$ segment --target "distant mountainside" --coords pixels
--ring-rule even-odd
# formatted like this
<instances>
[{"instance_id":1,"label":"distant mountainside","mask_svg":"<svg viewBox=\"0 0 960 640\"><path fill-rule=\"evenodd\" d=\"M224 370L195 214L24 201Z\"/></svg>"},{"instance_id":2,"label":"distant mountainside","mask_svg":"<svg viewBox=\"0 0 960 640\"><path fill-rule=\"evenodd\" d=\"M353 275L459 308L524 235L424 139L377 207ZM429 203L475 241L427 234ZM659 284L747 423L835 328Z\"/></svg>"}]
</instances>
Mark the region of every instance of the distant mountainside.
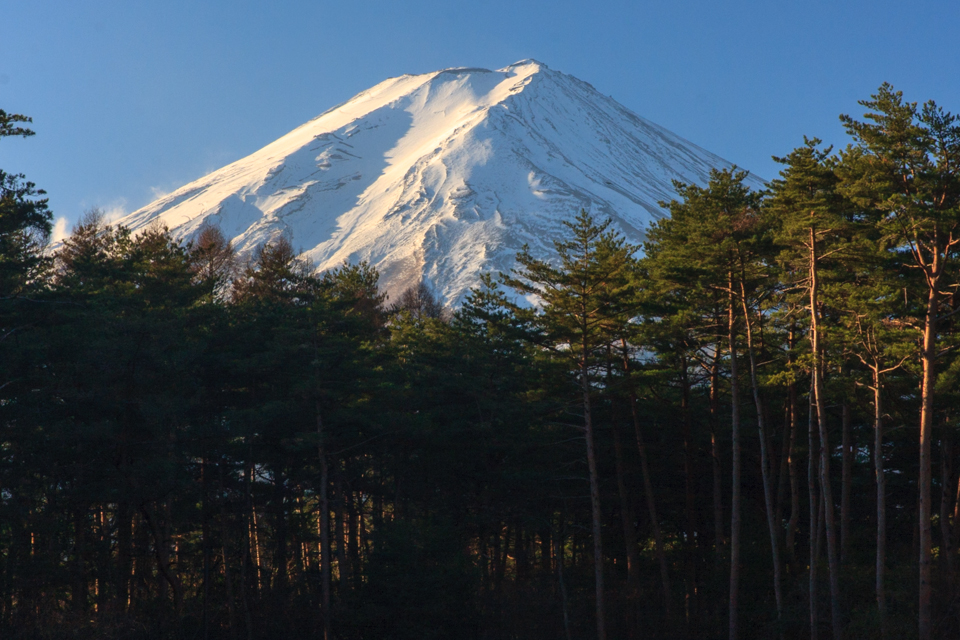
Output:
<instances>
[{"instance_id":1,"label":"distant mountainside","mask_svg":"<svg viewBox=\"0 0 960 640\"><path fill-rule=\"evenodd\" d=\"M389 79L333 108L258 151L181 188L118 221L135 230L160 219L180 238L189 238L205 225L218 226L242 255L282 233L321 270L365 259L380 269L384 289L394 297L406 287L426 277L446 303L456 305L482 272L510 270L518 250L526 243L535 255L549 256L564 221L584 207L600 219L608 217L632 242L640 242L649 223L664 214L657 201L675 198L672 179L705 185L710 169L728 167L730 163L640 117L586 83L529 59L496 71L461 68ZM757 188L763 181L750 177Z\"/></svg>"}]
</instances>

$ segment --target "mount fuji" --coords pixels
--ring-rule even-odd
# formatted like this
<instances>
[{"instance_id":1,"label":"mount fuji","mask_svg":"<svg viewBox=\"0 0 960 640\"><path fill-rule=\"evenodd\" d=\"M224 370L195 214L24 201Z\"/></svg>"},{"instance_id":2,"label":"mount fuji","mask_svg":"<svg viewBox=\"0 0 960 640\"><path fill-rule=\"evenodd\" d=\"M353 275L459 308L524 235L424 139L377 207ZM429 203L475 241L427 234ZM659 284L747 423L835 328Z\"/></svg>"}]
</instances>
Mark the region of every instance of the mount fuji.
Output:
<instances>
[{"instance_id":1,"label":"mount fuji","mask_svg":"<svg viewBox=\"0 0 960 640\"><path fill-rule=\"evenodd\" d=\"M730 163L637 115L584 82L529 59L498 70L459 68L389 79L331 109L256 152L180 188L117 221L135 231L159 220L179 239L188 240L209 224L218 227L243 257L261 244L284 234L320 271L365 259L380 270L382 288L393 297L422 278L430 282L444 303L456 306L484 271L509 271L518 250L527 243L535 256L549 257L566 221L584 208L600 219L608 218L632 243L643 240L645 227L666 213L657 203L676 197L672 180L705 185L711 169L731 167ZM750 175L750 186L763 187L763 181Z\"/></svg>"}]
</instances>

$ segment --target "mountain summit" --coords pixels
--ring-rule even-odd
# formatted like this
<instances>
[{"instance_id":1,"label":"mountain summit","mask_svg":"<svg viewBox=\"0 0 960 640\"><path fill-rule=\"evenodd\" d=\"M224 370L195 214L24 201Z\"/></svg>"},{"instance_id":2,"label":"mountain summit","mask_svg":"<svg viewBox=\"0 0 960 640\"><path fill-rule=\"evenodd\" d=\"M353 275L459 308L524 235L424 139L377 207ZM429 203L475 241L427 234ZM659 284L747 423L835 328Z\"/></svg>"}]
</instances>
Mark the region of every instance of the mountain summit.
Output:
<instances>
[{"instance_id":1,"label":"mountain summit","mask_svg":"<svg viewBox=\"0 0 960 640\"><path fill-rule=\"evenodd\" d=\"M584 82L529 59L498 70L458 68L388 79L312 120L256 152L183 187L118 221L136 231L158 219L180 238L190 238L205 225L217 225L243 256L260 244L284 234L321 270L366 259L380 270L382 287L393 296L425 277L446 303L456 305L484 271L509 271L521 246L529 243L533 255L551 256L553 239L563 232L561 223L585 208L599 218L610 218L629 240L639 243L648 224L665 213L656 203L676 197L671 180L705 185L710 169L727 167L731 164L637 115Z\"/></svg>"}]
</instances>

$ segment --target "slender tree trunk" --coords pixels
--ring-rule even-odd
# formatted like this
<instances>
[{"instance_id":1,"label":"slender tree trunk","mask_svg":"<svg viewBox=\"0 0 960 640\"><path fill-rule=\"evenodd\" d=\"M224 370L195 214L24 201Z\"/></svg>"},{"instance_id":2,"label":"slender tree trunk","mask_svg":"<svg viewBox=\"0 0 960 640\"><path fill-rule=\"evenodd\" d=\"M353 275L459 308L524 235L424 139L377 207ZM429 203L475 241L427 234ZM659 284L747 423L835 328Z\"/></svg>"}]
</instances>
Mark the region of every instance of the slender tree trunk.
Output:
<instances>
[{"instance_id":1,"label":"slender tree trunk","mask_svg":"<svg viewBox=\"0 0 960 640\"><path fill-rule=\"evenodd\" d=\"M729 275L728 336L731 366L732 442L732 480L730 554L729 621L729 640L737 640L739 635L738 620L740 560L741 506L741 454L740 431L740 406L737 357L735 317L733 293L733 276L731 271Z\"/></svg>"},{"instance_id":2,"label":"slender tree trunk","mask_svg":"<svg viewBox=\"0 0 960 640\"><path fill-rule=\"evenodd\" d=\"M954 544L953 554L957 555L957 550L956 546L958 541L960 541L960 474L958 474L958 479L956 483L956 489L954 495L954 505L952 515L952 537ZM958 578L956 567L954 573L949 577L951 585L956 592L958 586L957 582ZM956 558L953 559L956 563Z\"/></svg>"},{"instance_id":3,"label":"slender tree trunk","mask_svg":"<svg viewBox=\"0 0 960 640\"><path fill-rule=\"evenodd\" d=\"M935 378L936 334L938 319L938 302L937 279L933 279L930 288L924 326L922 358L923 372L922 380L920 434L920 453L918 509L920 542L919 569L919 640L932 640L931 571L932 562L931 445L933 422L933 408ZM937 260L933 266L933 273L939 272Z\"/></svg>"},{"instance_id":4,"label":"slender tree trunk","mask_svg":"<svg viewBox=\"0 0 960 640\"><path fill-rule=\"evenodd\" d=\"M615 456L618 490L620 498L620 504L621 520L623 529L628 579L631 596L635 596L640 587L640 572L638 546L635 525L636 520L632 504L626 488L620 428L618 422L614 419L612 428L614 439Z\"/></svg>"},{"instance_id":5,"label":"slender tree trunk","mask_svg":"<svg viewBox=\"0 0 960 640\"><path fill-rule=\"evenodd\" d=\"M236 635L235 616L235 602L233 585L228 552L228 523L223 472L223 463L222 458L218 466L218 472L220 503L221 547L222 561L227 597L228 624L232 634Z\"/></svg>"},{"instance_id":6,"label":"slender tree trunk","mask_svg":"<svg viewBox=\"0 0 960 640\"><path fill-rule=\"evenodd\" d=\"M942 553L947 575L951 576L954 571L954 552L951 531L951 511L950 504L952 496L953 482L952 483L953 473L952 463L953 453L953 444L952 437L948 429L945 429L941 444L941 502L939 515L942 543ZM944 422L949 423L948 419Z\"/></svg>"},{"instance_id":7,"label":"slender tree trunk","mask_svg":"<svg viewBox=\"0 0 960 640\"><path fill-rule=\"evenodd\" d=\"M786 550L791 567L796 564L796 552L795 539L800 517L800 491L796 459L797 411L796 384L791 381L788 391L789 415L789 445L787 463L789 478L791 498L791 510L786 532Z\"/></svg>"},{"instance_id":8,"label":"slender tree trunk","mask_svg":"<svg viewBox=\"0 0 960 640\"><path fill-rule=\"evenodd\" d=\"M208 616L209 602L211 558L212 553L210 537L209 472L207 457L204 455L201 460L201 540L203 569L202 584L202 628L204 640L209 640L209 621Z\"/></svg>"},{"instance_id":9,"label":"slender tree trunk","mask_svg":"<svg viewBox=\"0 0 960 640\"><path fill-rule=\"evenodd\" d=\"M750 316L743 279L740 284L742 308L744 313L752 390L757 413L761 452L761 472L773 564L774 591L779 632L782 637L783 606L781 588L782 576L779 546L779 534L780 524L777 520L775 512L768 441L763 407L756 370L756 358Z\"/></svg>"},{"instance_id":10,"label":"slender tree trunk","mask_svg":"<svg viewBox=\"0 0 960 640\"><path fill-rule=\"evenodd\" d=\"M353 493L349 490L345 493L347 500L347 517L349 525L349 529L347 542L348 560L350 567L350 574L353 579L354 588L359 590L362 585L362 572L360 552L361 546L361 537L363 533L363 506L359 496L355 499Z\"/></svg>"},{"instance_id":11,"label":"slender tree trunk","mask_svg":"<svg viewBox=\"0 0 960 640\"><path fill-rule=\"evenodd\" d=\"M240 594L243 607L244 618L247 640L253 640L252 620L248 593L249 589L249 582L248 569L251 565L252 521L254 515L252 493L252 444L248 442L248 459L244 470L245 482L245 499L243 524L244 528L243 541L243 548L240 579L241 590Z\"/></svg>"},{"instance_id":12,"label":"slender tree trunk","mask_svg":"<svg viewBox=\"0 0 960 640\"><path fill-rule=\"evenodd\" d=\"M594 560L594 572L596 595L596 619L598 640L606 640L605 618L604 611L604 588L600 492L596 458L594 433L591 410L590 391L587 368L588 364L587 344L583 343L581 351L581 360L580 373L584 418L584 422L590 489Z\"/></svg>"},{"instance_id":13,"label":"slender tree trunk","mask_svg":"<svg viewBox=\"0 0 960 640\"><path fill-rule=\"evenodd\" d=\"M345 506L346 498L344 494L341 469L339 463L334 470L334 485L336 493L333 500L334 508L334 535L336 542L336 554L338 569L338 596L342 599L350 581L350 569L347 557L346 526L346 510Z\"/></svg>"},{"instance_id":14,"label":"slender tree trunk","mask_svg":"<svg viewBox=\"0 0 960 640\"><path fill-rule=\"evenodd\" d=\"M321 558L321 612L323 624L323 640L332 640L331 611L331 568L332 558L329 534L330 530L329 522L330 508L328 493L329 475L329 465L325 449L323 424L319 399L315 405L316 417L316 425L318 441L318 456L320 467L319 506L320 511L319 518Z\"/></svg>"},{"instance_id":15,"label":"slender tree trunk","mask_svg":"<svg viewBox=\"0 0 960 640\"><path fill-rule=\"evenodd\" d=\"M182 609L184 592L183 587L178 575L172 570L169 555L169 540L164 531L164 523L159 522L158 516L154 514L144 505L140 510L150 529L154 542L154 551L157 569L162 581L169 585L173 593L174 603L174 612L178 620Z\"/></svg>"},{"instance_id":16,"label":"slender tree trunk","mask_svg":"<svg viewBox=\"0 0 960 640\"><path fill-rule=\"evenodd\" d=\"M644 487L645 500L654 535L655 548L659 566L664 597L664 613L669 626L673 624L672 607L672 598L669 577L669 572L658 515L656 507L655 496L651 479L648 458L639 418L638 401L635 393L631 389L630 396L630 403L636 441L641 461L641 471ZM629 362L626 341L621 341L624 370L629 373Z\"/></svg>"},{"instance_id":17,"label":"slender tree trunk","mask_svg":"<svg viewBox=\"0 0 960 640\"><path fill-rule=\"evenodd\" d=\"M509 540L511 532L510 525L506 523L505 527L499 527L495 535L496 586L499 598L502 594L502 585L505 577L509 544Z\"/></svg>"},{"instance_id":18,"label":"slender tree trunk","mask_svg":"<svg viewBox=\"0 0 960 640\"><path fill-rule=\"evenodd\" d=\"M631 597L635 597L640 587L639 556L635 525L635 516L632 504L627 491L625 477L617 398L611 394L612 433L614 437L615 462L620 508L621 521L624 535L625 555L627 566L628 583ZM614 388L612 347L608 345L606 366L607 383L609 390Z\"/></svg>"},{"instance_id":19,"label":"slender tree trunk","mask_svg":"<svg viewBox=\"0 0 960 640\"><path fill-rule=\"evenodd\" d=\"M252 544L253 553L252 555L254 571L254 590L255 596L259 599L261 595L261 590L263 586L263 579L262 574L263 570L261 562L261 548L259 530L259 516L256 507L256 503L251 503L251 529L250 533Z\"/></svg>"},{"instance_id":20,"label":"slender tree trunk","mask_svg":"<svg viewBox=\"0 0 960 640\"><path fill-rule=\"evenodd\" d=\"M875 363L872 367L874 402L874 463L875 469L877 522L876 543L876 576L875 587L882 640L887 640L888 636L885 588L886 536L885 478L884 471L883 446L882 400L879 370L879 364Z\"/></svg>"},{"instance_id":21,"label":"slender tree trunk","mask_svg":"<svg viewBox=\"0 0 960 640\"><path fill-rule=\"evenodd\" d=\"M540 552L540 568L547 576L552 571L553 553L553 549L550 530L542 527L537 534L538 544Z\"/></svg>"},{"instance_id":22,"label":"slender tree trunk","mask_svg":"<svg viewBox=\"0 0 960 640\"><path fill-rule=\"evenodd\" d=\"M275 512L274 535L275 541L274 560L275 580L273 585L275 593L279 595L281 606L285 606L287 599L286 593L289 581L289 548L286 503L286 484L283 469L275 469L274 478L275 485L274 490Z\"/></svg>"},{"instance_id":23,"label":"slender tree trunk","mask_svg":"<svg viewBox=\"0 0 960 640\"><path fill-rule=\"evenodd\" d=\"M716 350L711 366L710 383L711 454L711 463L713 475L713 507L715 538L715 552L718 558L725 543L722 500L722 470L718 440L719 422L719 396L720 354L721 346L719 340L715 346Z\"/></svg>"},{"instance_id":24,"label":"slender tree trunk","mask_svg":"<svg viewBox=\"0 0 960 640\"><path fill-rule=\"evenodd\" d=\"M523 527L522 523L518 518L516 530L514 553L516 568L516 582L518 586L525 586L528 581L530 572L530 564L529 543L530 535Z\"/></svg>"},{"instance_id":25,"label":"slender tree trunk","mask_svg":"<svg viewBox=\"0 0 960 640\"><path fill-rule=\"evenodd\" d=\"M816 407L814 399L815 394L811 384L809 395L808 433L808 457L807 474L810 529L809 534L809 572L808 577L810 640L817 640L819 624L817 586L817 567L819 559L819 548L818 541L820 525L819 518L820 509L819 500L819 494L816 484L816 459L814 452L818 450L816 446Z\"/></svg>"},{"instance_id":26,"label":"slender tree trunk","mask_svg":"<svg viewBox=\"0 0 960 640\"><path fill-rule=\"evenodd\" d=\"M85 569L86 543L88 535L87 528L87 510L83 508L74 509L73 518L74 531L73 568L73 581L71 597L74 612L82 616L86 614L88 603L89 588Z\"/></svg>"},{"instance_id":27,"label":"slender tree trunk","mask_svg":"<svg viewBox=\"0 0 960 640\"><path fill-rule=\"evenodd\" d=\"M107 511L108 505L100 504L97 510L98 537L101 551L97 555L101 567L109 569L111 565L110 549L108 540L109 536L107 529ZM95 577L96 600L96 612L98 616L103 614L106 610L107 604L109 597L107 576L99 575ZM0 595L0 607L2 607L2 595ZM2 613L0 613L0 620L2 620Z\"/></svg>"},{"instance_id":28,"label":"slender tree trunk","mask_svg":"<svg viewBox=\"0 0 960 640\"><path fill-rule=\"evenodd\" d=\"M681 354L681 421L684 451L685 504L684 559L686 571L686 603L685 614L688 636L691 632L691 624L695 628L695 621L697 606L696 542L695 491L696 484L693 455L693 441L689 402L690 388L687 357Z\"/></svg>"},{"instance_id":29,"label":"slender tree trunk","mask_svg":"<svg viewBox=\"0 0 960 640\"><path fill-rule=\"evenodd\" d=\"M119 611L125 613L129 610L131 598L130 593L133 568L132 553L132 516L129 501L121 500L118 504L116 513L117 525L117 555L118 571L116 588L118 597Z\"/></svg>"},{"instance_id":30,"label":"slender tree trunk","mask_svg":"<svg viewBox=\"0 0 960 640\"><path fill-rule=\"evenodd\" d=\"M819 325L819 281L817 247L815 232L811 226L810 231L810 286L809 290L811 319L810 334L812 346L813 362L811 366L820 437L820 478L821 492L824 497L824 513L827 545L828 565L831 599L832 624L834 640L841 640L841 620L838 555L834 516L834 508L830 477L830 451L826 417L826 400L822 376L823 372L823 350Z\"/></svg>"},{"instance_id":31,"label":"slender tree trunk","mask_svg":"<svg viewBox=\"0 0 960 640\"><path fill-rule=\"evenodd\" d=\"M564 537L561 531L558 531L556 536L554 536L555 552L561 603L565 640L571 640L571 634L568 610L568 604L567 593L564 578L564 553L563 549L564 541Z\"/></svg>"},{"instance_id":32,"label":"slender tree trunk","mask_svg":"<svg viewBox=\"0 0 960 640\"><path fill-rule=\"evenodd\" d=\"M789 484L788 462L791 455L791 444L790 440L791 424L791 408L788 401L784 406L783 425L780 436L780 446L779 463L777 467L777 486L775 506L775 521L782 529L784 521L784 512ZM783 552L783 560L786 566L790 564L790 554L784 547Z\"/></svg>"},{"instance_id":33,"label":"slender tree trunk","mask_svg":"<svg viewBox=\"0 0 960 640\"><path fill-rule=\"evenodd\" d=\"M842 430L841 435L842 453L841 462L842 466L841 483L840 532L840 562L841 566L848 562L849 555L851 518L850 513L850 506L852 483L852 470L854 445L852 435L850 421L850 406L848 398L844 398L841 409L841 420Z\"/></svg>"}]
</instances>

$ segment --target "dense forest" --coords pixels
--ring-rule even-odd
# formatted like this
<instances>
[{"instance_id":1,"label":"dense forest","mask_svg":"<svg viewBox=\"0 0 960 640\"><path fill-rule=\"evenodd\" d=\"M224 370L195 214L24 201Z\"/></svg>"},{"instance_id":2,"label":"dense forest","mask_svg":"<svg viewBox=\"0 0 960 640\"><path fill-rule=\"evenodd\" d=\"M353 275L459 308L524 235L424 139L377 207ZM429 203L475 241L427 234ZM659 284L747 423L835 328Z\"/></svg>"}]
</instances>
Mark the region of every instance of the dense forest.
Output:
<instances>
[{"instance_id":1,"label":"dense forest","mask_svg":"<svg viewBox=\"0 0 960 640\"><path fill-rule=\"evenodd\" d=\"M377 270L362 262L318 275L282 237L242 261L214 226L181 245L161 226L134 234L89 211L66 240L51 248L48 201L23 175L0 172L0 629L3 638L353 639L930 638L960 638L960 297L960 121L931 102L918 106L885 84L867 101L862 119L842 116L850 144L837 152L813 138L781 158L782 172L763 193L749 190L742 170L714 171L707 186L676 184L679 197L636 247L586 212L572 213L549 261L520 252L514 272L485 280L457 310L444 309L425 283L390 301L379 291ZM32 136L29 117L0 111L0 136Z\"/></svg>"}]
</instances>

